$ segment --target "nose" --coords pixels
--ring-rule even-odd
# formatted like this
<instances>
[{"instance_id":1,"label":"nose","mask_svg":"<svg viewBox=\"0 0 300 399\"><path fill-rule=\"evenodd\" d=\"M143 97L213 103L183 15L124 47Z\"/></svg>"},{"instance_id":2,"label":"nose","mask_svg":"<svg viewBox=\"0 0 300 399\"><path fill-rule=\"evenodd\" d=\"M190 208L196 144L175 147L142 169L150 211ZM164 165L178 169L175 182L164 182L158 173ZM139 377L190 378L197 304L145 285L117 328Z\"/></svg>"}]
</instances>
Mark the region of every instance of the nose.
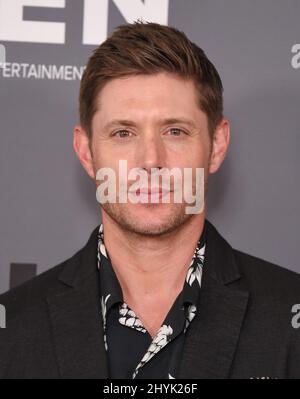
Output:
<instances>
[{"instance_id":1,"label":"nose","mask_svg":"<svg viewBox=\"0 0 300 399\"><path fill-rule=\"evenodd\" d=\"M140 143L139 147L137 148L137 152L138 162L139 166L145 170L149 173L151 172L151 168L161 168L165 166L166 156L163 141L159 135L152 134L148 134L143 136Z\"/></svg>"}]
</instances>

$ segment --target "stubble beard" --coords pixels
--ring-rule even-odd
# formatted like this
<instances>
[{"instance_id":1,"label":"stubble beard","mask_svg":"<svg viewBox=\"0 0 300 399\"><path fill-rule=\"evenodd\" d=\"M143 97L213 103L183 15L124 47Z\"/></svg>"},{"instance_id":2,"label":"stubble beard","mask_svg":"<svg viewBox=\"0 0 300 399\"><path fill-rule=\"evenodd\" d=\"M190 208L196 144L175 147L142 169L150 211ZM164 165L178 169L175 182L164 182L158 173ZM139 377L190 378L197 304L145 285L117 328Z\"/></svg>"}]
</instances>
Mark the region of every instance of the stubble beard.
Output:
<instances>
[{"instance_id":1,"label":"stubble beard","mask_svg":"<svg viewBox=\"0 0 300 399\"><path fill-rule=\"evenodd\" d=\"M178 204L176 203L171 205L171 211L160 219L158 223L151 223L151 221L139 220L137 214L136 216L129 212L124 204L119 204L105 203L101 205L104 212L106 212L108 216L124 230L138 235L155 237L170 233L186 223L195 215L185 213L186 204ZM146 207L154 207L161 206L160 204L147 204Z\"/></svg>"},{"instance_id":2,"label":"stubble beard","mask_svg":"<svg viewBox=\"0 0 300 399\"><path fill-rule=\"evenodd\" d=\"M165 213L158 223L153 223L139 220L139 216L132 211L128 211L126 204L112 203L105 203L101 204L101 208L108 216L114 222L123 230L135 234L147 237L157 237L162 236L165 234L171 233L180 227L190 222L192 218L197 217L197 214L188 214L186 211L186 207L191 205L183 202L184 203L176 203L168 204L171 208L167 215ZM204 180L204 208L207 196L208 186L208 180L207 176ZM142 205L149 208L154 207L165 205L167 204L153 204L150 203ZM153 212L156 212L155 208Z\"/></svg>"}]
</instances>

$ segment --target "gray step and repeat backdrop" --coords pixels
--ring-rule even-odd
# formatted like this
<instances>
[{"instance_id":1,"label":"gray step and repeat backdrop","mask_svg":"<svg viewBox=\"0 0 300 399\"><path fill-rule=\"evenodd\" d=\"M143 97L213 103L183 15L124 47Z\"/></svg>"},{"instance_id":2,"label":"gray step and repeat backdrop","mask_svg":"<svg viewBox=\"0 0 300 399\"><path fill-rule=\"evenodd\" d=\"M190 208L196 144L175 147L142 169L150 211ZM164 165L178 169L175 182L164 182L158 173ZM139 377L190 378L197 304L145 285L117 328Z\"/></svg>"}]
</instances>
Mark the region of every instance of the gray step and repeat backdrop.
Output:
<instances>
[{"instance_id":1,"label":"gray step and repeat backdrop","mask_svg":"<svg viewBox=\"0 0 300 399\"><path fill-rule=\"evenodd\" d=\"M298 208L300 203L299 174L300 134L299 130L300 92L300 0L100 0L0 0L0 105L1 127L0 162L1 191L0 202L0 293L44 271L70 256L85 244L91 231L101 221L93 183L81 168L72 148L72 128L78 121L78 94L80 78L86 62L93 49L109 35L117 25L140 18L176 27L186 32L190 39L204 49L219 71L224 84L225 114L231 121L231 148L221 170L211 178L207 216L234 247L294 270L300 272L299 249L300 217Z\"/></svg>"}]
</instances>

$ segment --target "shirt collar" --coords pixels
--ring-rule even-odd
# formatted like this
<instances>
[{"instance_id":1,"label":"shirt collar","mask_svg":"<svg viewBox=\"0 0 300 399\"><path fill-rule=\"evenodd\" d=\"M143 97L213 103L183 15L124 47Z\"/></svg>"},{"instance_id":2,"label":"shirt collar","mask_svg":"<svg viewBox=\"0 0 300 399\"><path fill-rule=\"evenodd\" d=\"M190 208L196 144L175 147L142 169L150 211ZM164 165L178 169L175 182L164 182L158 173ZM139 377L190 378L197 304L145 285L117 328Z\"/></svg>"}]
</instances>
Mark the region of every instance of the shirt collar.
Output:
<instances>
[{"instance_id":1,"label":"shirt collar","mask_svg":"<svg viewBox=\"0 0 300 399\"><path fill-rule=\"evenodd\" d=\"M98 241L97 262L98 268L100 275L100 290L102 298L107 298L106 307L106 312L116 303L123 302L123 295L121 287L113 268L111 262L108 252L106 250L104 243L104 233L103 224L100 224L98 232ZM109 298L106 297L109 295Z\"/></svg>"},{"instance_id":2,"label":"shirt collar","mask_svg":"<svg viewBox=\"0 0 300 399\"><path fill-rule=\"evenodd\" d=\"M98 231L98 239L97 262L100 275L100 289L103 300L105 302L106 314L112 306L117 303L123 303L124 301L121 287L117 277L112 266L110 258L104 244L104 229L103 224L100 224ZM202 233L198 241L186 275L182 291L178 299L180 307L185 307L185 309L192 305L196 306L201 285L202 276L202 272L204 264L205 253L206 221L205 221Z\"/></svg>"}]
</instances>

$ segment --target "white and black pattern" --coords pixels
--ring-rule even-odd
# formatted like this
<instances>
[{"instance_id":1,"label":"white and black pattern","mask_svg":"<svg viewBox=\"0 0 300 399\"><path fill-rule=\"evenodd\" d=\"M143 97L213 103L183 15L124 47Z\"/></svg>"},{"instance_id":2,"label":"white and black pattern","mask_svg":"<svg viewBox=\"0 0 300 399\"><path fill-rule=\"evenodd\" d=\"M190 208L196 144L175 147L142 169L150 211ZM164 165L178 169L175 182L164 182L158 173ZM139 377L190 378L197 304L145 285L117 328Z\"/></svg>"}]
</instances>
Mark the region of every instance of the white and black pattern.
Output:
<instances>
[{"instance_id":1,"label":"white and black pattern","mask_svg":"<svg viewBox=\"0 0 300 399\"><path fill-rule=\"evenodd\" d=\"M193 258L187 273L186 277L186 281L191 287L195 280L197 280L200 288L201 286L202 274L202 270L204 261L205 245L203 245L200 249L197 245L197 247L193 256Z\"/></svg>"},{"instance_id":2,"label":"white and black pattern","mask_svg":"<svg viewBox=\"0 0 300 399\"><path fill-rule=\"evenodd\" d=\"M120 316L119 318L119 322L123 325L133 328L144 333L148 332L147 331L144 327L142 323L133 310L131 310L125 302L120 306L119 312Z\"/></svg>"},{"instance_id":3,"label":"white and black pattern","mask_svg":"<svg viewBox=\"0 0 300 399\"><path fill-rule=\"evenodd\" d=\"M100 246L100 248L99 248L102 255L104 255L106 258L107 256L105 247L103 243L101 243Z\"/></svg>"},{"instance_id":4,"label":"white and black pattern","mask_svg":"<svg viewBox=\"0 0 300 399\"><path fill-rule=\"evenodd\" d=\"M100 224L99 230L98 233L98 247L97 256L98 264L97 262L98 269L100 269L101 259L101 255L107 257L106 251L103 240L103 224ZM101 306L103 325L103 333L105 350L107 351L108 349L106 333L106 308L107 302L110 296L110 294L108 294L104 300L104 296L101 297Z\"/></svg>"},{"instance_id":5,"label":"white and black pattern","mask_svg":"<svg viewBox=\"0 0 300 399\"><path fill-rule=\"evenodd\" d=\"M192 304L191 306L190 304L187 310L187 315L184 329L184 333L185 333L189 325L192 321L194 318L196 314L197 309L195 305Z\"/></svg>"},{"instance_id":6,"label":"white and black pattern","mask_svg":"<svg viewBox=\"0 0 300 399\"><path fill-rule=\"evenodd\" d=\"M203 266L204 261L205 249L205 245L204 245L200 248L197 247L196 250L197 258L199 259Z\"/></svg>"},{"instance_id":7,"label":"white and black pattern","mask_svg":"<svg viewBox=\"0 0 300 399\"><path fill-rule=\"evenodd\" d=\"M105 349L108 350L106 335L106 308L107 302L110 296L110 294L106 296L104 300L104 298L102 295L101 300L101 307L103 320L103 324L104 340Z\"/></svg>"},{"instance_id":8,"label":"white and black pattern","mask_svg":"<svg viewBox=\"0 0 300 399\"><path fill-rule=\"evenodd\" d=\"M191 287L195 280L199 281L198 282L200 288L201 287L202 271L202 265L198 263L196 263L195 267L194 265L190 266L189 270L188 270L186 278L186 281Z\"/></svg>"},{"instance_id":9,"label":"white and black pattern","mask_svg":"<svg viewBox=\"0 0 300 399\"><path fill-rule=\"evenodd\" d=\"M153 339L153 340L147 351L142 359L136 368L133 374L133 379L135 378L137 374L139 369L147 362L156 354L170 341L173 330L171 326L169 325L162 325Z\"/></svg>"},{"instance_id":10,"label":"white and black pattern","mask_svg":"<svg viewBox=\"0 0 300 399\"><path fill-rule=\"evenodd\" d=\"M107 258L107 254L106 249L104 244L103 233L103 224L100 224L100 226L98 232L98 250L97 254L98 262L98 269L100 268L101 260L101 255Z\"/></svg>"},{"instance_id":11,"label":"white and black pattern","mask_svg":"<svg viewBox=\"0 0 300 399\"><path fill-rule=\"evenodd\" d=\"M148 362L170 342L174 340L180 333L185 333L192 321L196 315L197 309L196 305L199 289L201 285L205 251L205 244L200 244L199 240L189 267L186 276L182 293L182 297L179 295L173 305L175 308L170 310L163 323L146 351L132 374L133 380L140 372L142 367ZM124 300L121 288L112 266L104 244L104 234L103 225L101 224L98 231L98 244L97 251L98 267L101 277L100 281L101 285L101 307L103 322L104 342L105 350L108 351L106 324L107 314L114 304L119 303L118 312L119 317L116 320L122 325L131 328L144 334L147 334L147 330L140 319ZM166 371L165 378L171 379L175 379L174 375L176 367L174 362L172 367L170 362L170 368Z\"/></svg>"}]
</instances>

